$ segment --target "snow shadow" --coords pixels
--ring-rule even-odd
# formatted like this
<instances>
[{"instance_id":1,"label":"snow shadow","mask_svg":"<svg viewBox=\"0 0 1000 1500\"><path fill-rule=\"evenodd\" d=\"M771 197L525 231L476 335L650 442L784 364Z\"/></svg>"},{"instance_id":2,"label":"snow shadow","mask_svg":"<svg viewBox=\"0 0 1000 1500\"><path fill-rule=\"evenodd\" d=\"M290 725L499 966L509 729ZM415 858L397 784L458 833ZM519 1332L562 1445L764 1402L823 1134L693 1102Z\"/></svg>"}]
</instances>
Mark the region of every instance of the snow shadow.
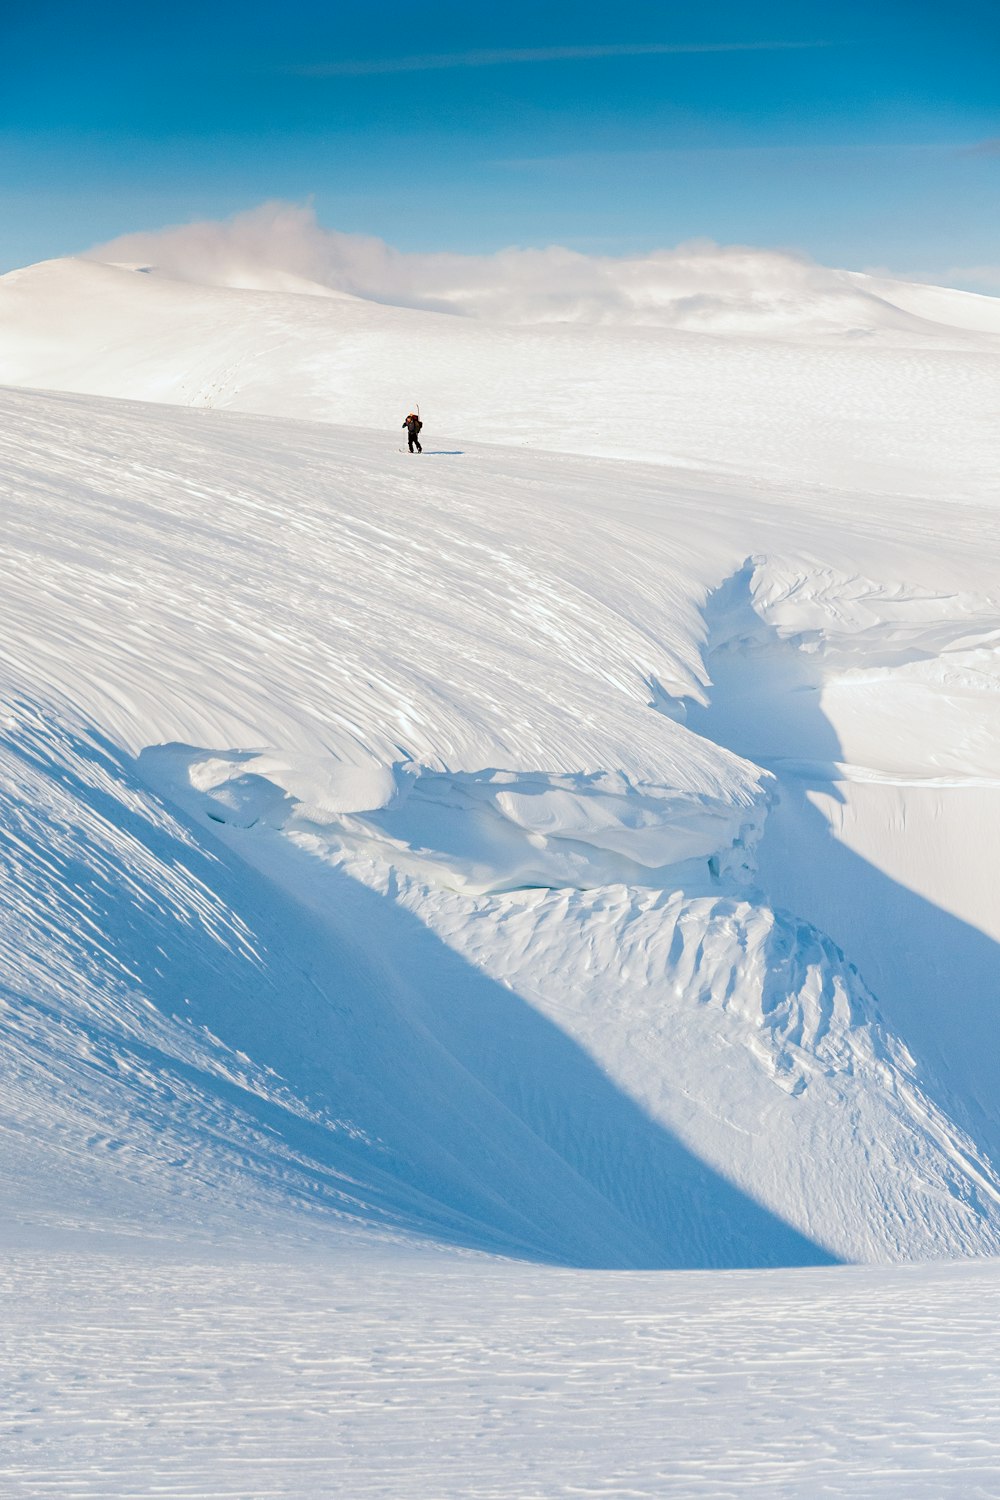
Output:
<instances>
[{"instance_id":1,"label":"snow shadow","mask_svg":"<svg viewBox=\"0 0 1000 1500\"><path fill-rule=\"evenodd\" d=\"M747 564L710 596L704 612L708 629L706 660L712 680L709 707L690 707L686 720L692 729L774 773L778 798L769 812L758 853L760 882L771 905L791 911L830 935L860 972L877 999L883 1021L913 1055L922 1089L967 1133L994 1163L1000 1162L1000 1071L997 1066L996 1039L1000 1008L1000 945L984 932L894 879L836 837L823 807L866 796L865 817L882 817L900 841L908 838L907 809L919 809L920 798L941 797L942 791L900 781L899 786L851 785L840 768L845 759L840 739L821 705L822 662L781 637L753 608L753 565ZM995 801L995 826L1000 827L1000 791L972 793ZM943 793L958 800L971 791L956 785Z\"/></svg>"},{"instance_id":2,"label":"snow shadow","mask_svg":"<svg viewBox=\"0 0 1000 1500\"><path fill-rule=\"evenodd\" d=\"M314 912L339 964L349 955L355 979L350 1001L384 1037L378 1082L405 1111L405 1137L423 1139L427 1156L411 1168L446 1201L473 1208L467 1184L473 1185L482 1248L505 1250L497 1231L513 1234L512 1212L531 1224L527 1253L543 1260L610 1268L724 1267L832 1263L834 1258L728 1183L626 1096L579 1045L514 991L471 964L399 903L289 845L280 834L264 832L253 857L267 860L285 887Z\"/></svg>"},{"instance_id":3,"label":"snow shadow","mask_svg":"<svg viewBox=\"0 0 1000 1500\"><path fill-rule=\"evenodd\" d=\"M29 923L6 955L6 994L15 1011L39 1018L62 1105L74 1120L62 1135L71 1154L97 1156L102 1198L113 1202L116 1181L153 1182L175 1198L228 1203L252 1233L258 1205L283 1208L289 1228L332 1221L416 1234L449 1244L565 1265L616 1268L792 1266L830 1263L833 1257L736 1189L643 1113L568 1037L512 992L468 963L395 902L299 852L277 832L203 826L150 791L141 768L96 732L68 730L49 715L24 713L4 749L9 769L4 813L29 855L6 875ZM94 1117L101 1117L115 1150L94 1147ZM29 945L40 962L18 961Z\"/></svg>"}]
</instances>

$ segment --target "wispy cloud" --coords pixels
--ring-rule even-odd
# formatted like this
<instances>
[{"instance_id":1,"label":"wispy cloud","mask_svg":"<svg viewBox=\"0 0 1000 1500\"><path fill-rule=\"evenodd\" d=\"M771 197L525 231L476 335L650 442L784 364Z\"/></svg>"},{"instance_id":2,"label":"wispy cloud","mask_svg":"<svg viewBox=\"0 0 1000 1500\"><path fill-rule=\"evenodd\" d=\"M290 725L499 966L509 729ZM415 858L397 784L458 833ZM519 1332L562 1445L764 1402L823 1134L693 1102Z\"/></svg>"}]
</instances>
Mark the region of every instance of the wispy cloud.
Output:
<instances>
[{"instance_id":1,"label":"wispy cloud","mask_svg":"<svg viewBox=\"0 0 1000 1500\"><path fill-rule=\"evenodd\" d=\"M305 77L343 77L483 67L517 64L591 60L628 57L793 51L823 48L831 45L825 41L749 41L751 42L614 44L591 46L560 46L524 49L479 50L457 53L395 56L373 59L350 59L311 64L294 65L286 71Z\"/></svg>"},{"instance_id":2,"label":"wispy cloud","mask_svg":"<svg viewBox=\"0 0 1000 1500\"><path fill-rule=\"evenodd\" d=\"M968 156L1000 156L1000 137L986 139L963 148L960 154Z\"/></svg>"},{"instance_id":3,"label":"wispy cloud","mask_svg":"<svg viewBox=\"0 0 1000 1500\"><path fill-rule=\"evenodd\" d=\"M796 144L691 145L570 152L544 156L492 159L487 165L500 169L521 170L581 167L588 169L605 167L615 169L631 166L650 167L682 160L775 158L829 160L835 161L858 156L902 156L951 154L954 148L939 143L845 142L826 143L805 142Z\"/></svg>"}]
</instances>

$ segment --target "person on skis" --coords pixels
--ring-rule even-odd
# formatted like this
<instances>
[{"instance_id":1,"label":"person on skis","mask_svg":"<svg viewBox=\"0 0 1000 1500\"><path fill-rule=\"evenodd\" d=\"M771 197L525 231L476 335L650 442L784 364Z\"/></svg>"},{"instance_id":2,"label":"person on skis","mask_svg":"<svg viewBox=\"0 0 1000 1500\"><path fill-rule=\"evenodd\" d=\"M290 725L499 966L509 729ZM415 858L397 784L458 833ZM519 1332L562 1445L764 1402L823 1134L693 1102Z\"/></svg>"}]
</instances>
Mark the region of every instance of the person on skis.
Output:
<instances>
[{"instance_id":1,"label":"person on skis","mask_svg":"<svg viewBox=\"0 0 1000 1500\"><path fill-rule=\"evenodd\" d=\"M405 419L402 425L408 431L408 447L410 453L417 452L422 454L422 447L419 441L419 433L422 427L422 422L418 414L410 413Z\"/></svg>"}]
</instances>

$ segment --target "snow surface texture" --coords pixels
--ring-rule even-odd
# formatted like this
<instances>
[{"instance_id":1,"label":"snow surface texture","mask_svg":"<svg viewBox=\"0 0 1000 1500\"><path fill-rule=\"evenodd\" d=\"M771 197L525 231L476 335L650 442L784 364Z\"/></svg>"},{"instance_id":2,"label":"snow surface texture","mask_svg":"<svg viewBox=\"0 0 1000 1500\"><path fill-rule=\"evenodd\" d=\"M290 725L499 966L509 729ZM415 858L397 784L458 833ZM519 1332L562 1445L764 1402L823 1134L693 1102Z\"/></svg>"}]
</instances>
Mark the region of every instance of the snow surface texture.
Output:
<instances>
[{"instance_id":1,"label":"snow surface texture","mask_svg":"<svg viewBox=\"0 0 1000 1500\"><path fill-rule=\"evenodd\" d=\"M0 1275L2 1363L14 1374L0 1404L0 1481L5 1499L178 1496L233 1500L261 1497L431 1497L435 1500L551 1500L561 1497L709 1500L765 1495L768 1499L995 1500L1000 1452L996 1419L1000 1390L992 1328L1000 1311L1000 1288L993 1265L750 1273L600 1274L406 1257L184 1258L164 1248L116 1245L88 1254L70 1242L54 1252L24 1247L6 1256Z\"/></svg>"},{"instance_id":2,"label":"snow surface texture","mask_svg":"<svg viewBox=\"0 0 1000 1500\"><path fill-rule=\"evenodd\" d=\"M999 373L995 319L937 289L874 287L860 301L875 322L862 342L803 323L784 335L496 324L335 296L222 289L80 261L0 277L0 378L94 394L0 394L0 462L7 555L2 603L1 1188L8 1224L50 1247L77 1233L97 1289L107 1271L87 1236L124 1230L132 1256L156 1256L164 1305L188 1283L195 1246L226 1304L231 1244L280 1246L293 1281L334 1248L372 1269L426 1248L429 1286L458 1251L601 1269L763 1268L995 1255L1000 1237L1000 1128L996 1068L1000 756L995 427L982 421ZM293 412L371 423L412 405L418 363L450 430L421 460L397 453L398 434L288 419ZM647 1473L582 1472L591 1493L740 1493L735 1472L668 1468L647 1450ZM556 1467L506 1489L418 1475L406 1456L376 1492L565 1494ZM747 1472L771 1494L808 1494L851 1477L849 1450L796 1476L756 1449ZM256 1493L230 1453L209 1485L177 1469L178 1493ZM947 1282L959 1316L992 1283L992 1268ZM508 1266L528 1305L558 1272ZM469 1319L492 1264L465 1259ZM650 1287L647 1281L559 1283L593 1309L597 1286ZM409 1330L400 1359L418 1371L425 1334ZM682 1305L694 1283L667 1277L659 1294ZM921 1493L885 1462L885 1493ZM978 1492L944 1486L946 1443L927 1494ZM633 1371L649 1420L661 1397ZM818 1272L799 1270L781 1284L811 1290ZM903 1284L931 1299L937 1272ZM908 1337L887 1311L886 1348ZM36 1492L43 1468L9 1474ZM123 395L230 411L129 403ZM600 1418L601 1379L582 1398ZM932 1319L926 1358L944 1349Z\"/></svg>"},{"instance_id":3,"label":"snow surface texture","mask_svg":"<svg viewBox=\"0 0 1000 1500\"><path fill-rule=\"evenodd\" d=\"M807 623L810 644L875 635L877 660L953 647L988 657L996 616L977 598L913 602L824 570L798 600L779 567L734 565L758 527L740 499L717 490L713 521L704 520L704 487L666 493L662 471L481 451L453 469L398 471L366 434L26 395L6 398L23 488L10 503L8 754L33 777L18 797L21 846L66 860L42 917L35 868L9 865L28 930L12 939L10 989L35 1007L38 981L17 982L21 953L53 953L32 925L44 919L68 946L63 973L93 972L109 1067L130 1073L115 1029L135 1032L134 1005L152 1006L174 1030L162 1050L190 1062L182 1032L207 1027L226 1097L191 1107L225 1116L236 1055L288 1097L288 1129L278 1154L302 1152L301 1119L327 1122L306 1168L348 1175L367 1221L447 1235L463 1243L594 1265L728 1265L817 1258L886 1259L995 1250L999 1227L992 1061L974 1025L925 1027L913 1001L884 1027L867 979L788 899L772 907L756 873L778 780L731 749L722 671L709 691L704 661L734 655L768 725L787 722L785 750L803 751L781 694L823 724L814 696L768 647L767 611ZM199 940L214 974L224 950L234 997L247 964L285 1003L260 1003L271 1024L218 992L198 1003ZM108 890L97 914L73 920L66 894L102 873ZM385 1201L384 1171L430 1196L426 1211ZM154 899L129 903L130 957L123 978L118 881ZM277 921L249 872L282 887L296 912ZM317 1000L285 969L288 948L324 979ZM124 1141L122 1162L157 1160L155 1110L141 1147ZM699 735L679 721L688 698L719 726ZM835 528L814 511L798 523L814 543ZM29 1135L43 1140L50 1107L43 1088ZM373 1064L369 1018L389 1006ZM179 911L192 936L183 959L173 938ZM343 950L357 950L349 983L338 977ZM245 872L222 883L221 850ZM629 497L611 511L603 499L612 482ZM851 546L839 519L829 547ZM434 1069L413 1034L432 1040ZM203 887L218 906L202 917Z\"/></svg>"}]
</instances>

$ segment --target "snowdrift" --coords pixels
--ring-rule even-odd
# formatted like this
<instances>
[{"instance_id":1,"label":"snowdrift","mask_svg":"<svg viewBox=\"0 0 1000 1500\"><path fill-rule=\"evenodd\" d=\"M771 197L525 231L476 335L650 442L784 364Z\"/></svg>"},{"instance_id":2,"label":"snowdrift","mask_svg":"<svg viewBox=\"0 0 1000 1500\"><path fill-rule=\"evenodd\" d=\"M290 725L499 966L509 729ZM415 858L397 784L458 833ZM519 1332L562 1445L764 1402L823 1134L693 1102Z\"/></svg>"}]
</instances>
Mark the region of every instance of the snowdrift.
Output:
<instances>
[{"instance_id":1,"label":"snowdrift","mask_svg":"<svg viewBox=\"0 0 1000 1500\"><path fill-rule=\"evenodd\" d=\"M939 854L957 794L985 830L999 821L991 737L977 728L996 697L999 608L991 593L996 521L984 506L952 505L944 537L938 500L856 504L841 490L800 497L652 466L466 446L457 463L410 461L373 433L255 416L13 392L1 398L9 567L1 619L5 710L4 1059L10 1212L29 1223L125 1223L135 1232L339 1235L352 1243L427 1241L572 1265L643 1267L778 1265L996 1253L1000 1231L1000 1119L988 1033L996 999L996 933L972 898L991 883L997 838L984 840L968 883L953 888ZM952 761L933 778L938 844L895 842L939 753L925 720L944 680ZM953 902L946 975L929 959L921 906L940 912ZM857 788L873 794L859 823L878 848L851 848ZM837 859L824 850L826 802L843 809ZM896 977L884 992L867 959L875 948ZM902 856L906 886L887 871Z\"/></svg>"}]
</instances>

